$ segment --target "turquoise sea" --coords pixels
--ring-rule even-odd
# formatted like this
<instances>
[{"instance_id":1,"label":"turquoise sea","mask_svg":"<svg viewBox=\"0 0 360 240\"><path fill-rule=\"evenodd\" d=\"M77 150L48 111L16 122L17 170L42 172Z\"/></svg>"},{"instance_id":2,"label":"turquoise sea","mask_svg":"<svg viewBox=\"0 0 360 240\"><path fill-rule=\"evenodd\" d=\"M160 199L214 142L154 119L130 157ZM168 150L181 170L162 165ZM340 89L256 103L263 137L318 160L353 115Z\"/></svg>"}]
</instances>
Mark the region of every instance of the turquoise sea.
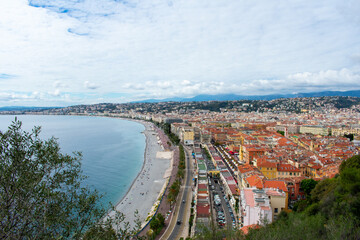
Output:
<instances>
[{"instance_id":1,"label":"turquoise sea","mask_svg":"<svg viewBox=\"0 0 360 240\"><path fill-rule=\"evenodd\" d=\"M24 130L29 131L35 126L42 126L41 139L47 139L53 136L58 138L62 152L70 154L75 151L80 151L83 155L82 165L83 173L89 177L84 181L88 185L97 189L101 194L105 194L101 202L104 207L108 207L109 202L115 205L124 196L141 169L144 159L145 141L145 137L141 132L145 129L143 125L135 122L112 118L98 117L68 116L19 115L17 118L22 121ZM0 115L0 130L4 132L15 118L15 116L5 115Z\"/></svg>"}]
</instances>

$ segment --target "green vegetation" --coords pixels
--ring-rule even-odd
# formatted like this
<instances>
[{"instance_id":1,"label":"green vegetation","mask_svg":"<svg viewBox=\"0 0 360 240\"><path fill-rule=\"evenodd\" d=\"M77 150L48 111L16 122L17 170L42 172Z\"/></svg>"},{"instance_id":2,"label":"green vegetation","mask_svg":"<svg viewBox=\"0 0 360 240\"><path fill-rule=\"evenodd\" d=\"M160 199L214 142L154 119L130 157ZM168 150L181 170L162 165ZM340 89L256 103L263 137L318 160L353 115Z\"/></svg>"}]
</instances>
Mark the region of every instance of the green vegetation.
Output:
<instances>
[{"instance_id":1,"label":"green vegetation","mask_svg":"<svg viewBox=\"0 0 360 240\"><path fill-rule=\"evenodd\" d=\"M31 239L78 238L101 217L104 212L96 206L100 197L96 191L92 191L88 188L82 187L81 183L84 177L81 173L81 154L76 152L74 156L60 154L60 148L55 138L44 141L39 138L40 131L39 127L34 128L31 133L26 132L21 129L22 123L16 119L5 133L0 132L0 152L1 156L0 169L1 174L0 183L0 220L0 239Z\"/></svg>"},{"instance_id":2,"label":"green vegetation","mask_svg":"<svg viewBox=\"0 0 360 240\"><path fill-rule=\"evenodd\" d=\"M172 185L170 187L170 191L167 197L168 202L171 204L172 204L175 202L179 192L181 184L181 180L183 179L185 172L185 153L184 149L182 145L180 145L179 148L179 162L178 171L176 175L176 179Z\"/></svg>"},{"instance_id":3,"label":"green vegetation","mask_svg":"<svg viewBox=\"0 0 360 240\"><path fill-rule=\"evenodd\" d=\"M301 181L300 186L303 190L307 196L310 196L311 191L314 189L318 182L312 179L305 179Z\"/></svg>"},{"instance_id":4,"label":"green vegetation","mask_svg":"<svg viewBox=\"0 0 360 240\"><path fill-rule=\"evenodd\" d=\"M165 225L165 220L164 216L160 213L158 213L152 220L150 223L150 229L151 229L149 234L148 235L150 239L154 239L161 231Z\"/></svg>"},{"instance_id":5,"label":"green vegetation","mask_svg":"<svg viewBox=\"0 0 360 240\"><path fill-rule=\"evenodd\" d=\"M95 191L91 190L82 183L85 178L81 170L81 153L76 153L72 156L60 153L60 147L55 138L44 141L39 138L40 127L36 127L29 133L21 129L22 123L16 119L5 132L0 132L0 219L0 239L129 239L137 233L140 228L140 222L137 214L134 228L130 229L129 222L125 222L125 215L117 211L114 217L103 222L102 218L106 212L99 204L100 195ZM114 230L112 226L117 226Z\"/></svg>"},{"instance_id":6,"label":"green vegetation","mask_svg":"<svg viewBox=\"0 0 360 240\"><path fill-rule=\"evenodd\" d=\"M284 136L285 132L280 130L277 131L277 132L282 135Z\"/></svg>"},{"instance_id":7,"label":"green vegetation","mask_svg":"<svg viewBox=\"0 0 360 240\"><path fill-rule=\"evenodd\" d=\"M354 139L354 134L346 134L343 136L347 138L351 141L355 140Z\"/></svg>"},{"instance_id":8,"label":"green vegetation","mask_svg":"<svg viewBox=\"0 0 360 240\"><path fill-rule=\"evenodd\" d=\"M180 143L180 139L174 134L171 131L171 125L168 123L159 123L155 122L155 123L158 127L162 128L164 132L169 138L173 144L178 145Z\"/></svg>"},{"instance_id":9,"label":"green vegetation","mask_svg":"<svg viewBox=\"0 0 360 240\"><path fill-rule=\"evenodd\" d=\"M195 207L194 199L192 199L191 204L190 212L189 225L189 234L188 232L189 236L190 236L193 225L195 215L194 214L194 205Z\"/></svg>"},{"instance_id":10,"label":"green vegetation","mask_svg":"<svg viewBox=\"0 0 360 240\"><path fill-rule=\"evenodd\" d=\"M203 150L205 153L206 157L210 160L211 160L211 156L209 152L206 148L203 148Z\"/></svg>"}]
</instances>

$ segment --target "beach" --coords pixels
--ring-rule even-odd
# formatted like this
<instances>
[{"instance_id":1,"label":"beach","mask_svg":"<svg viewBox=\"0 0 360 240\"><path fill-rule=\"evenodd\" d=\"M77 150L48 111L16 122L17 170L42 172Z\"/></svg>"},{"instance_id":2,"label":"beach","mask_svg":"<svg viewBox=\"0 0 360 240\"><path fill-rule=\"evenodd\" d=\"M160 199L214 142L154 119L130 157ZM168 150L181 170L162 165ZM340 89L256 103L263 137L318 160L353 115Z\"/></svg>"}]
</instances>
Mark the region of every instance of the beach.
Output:
<instances>
[{"instance_id":1,"label":"beach","mask_svg":"<svg viewBox=\"0 0 360 240\"><path fill-rule=\"evenodd\" d=\"M149 220L148 216L152 210L154 205L161 196L161 194L166 185L169 176L171 172L172 152L168 151L164 151L164 147L153 124L148 122L139 121L139 123L143 124L145 127L144 133L146 138L146 146L144 156L144 163L142 168L126 194L118 204L116 204L115 209L125 214L127 220L130 224L131 228L135 226L135 219L134 214L137 209L141 221L145 226L146 220ZM112 216L115 214L112 210L107 216Z\"/></svg>"}]
</instances>

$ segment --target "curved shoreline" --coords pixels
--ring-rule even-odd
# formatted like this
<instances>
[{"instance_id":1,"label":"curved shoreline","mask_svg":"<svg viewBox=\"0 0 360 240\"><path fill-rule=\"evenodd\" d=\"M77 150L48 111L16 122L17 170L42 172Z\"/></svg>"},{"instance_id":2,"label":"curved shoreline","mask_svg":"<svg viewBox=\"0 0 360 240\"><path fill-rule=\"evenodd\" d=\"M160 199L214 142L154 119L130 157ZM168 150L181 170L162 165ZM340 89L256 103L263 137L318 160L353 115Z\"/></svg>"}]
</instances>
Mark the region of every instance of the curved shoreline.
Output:
<instances>
[{"instance_id":1,"label":"curved shoreline","mask_svg":"<svg viewBox=\"0 0 360 240\"><path fill-rule=\"evenodd\" d=\"M143 125L145 129L143 130L145 131L141 132L145 137L145 145L144 154L144 158L141 169L140 170L137 175L134 179L126 192L123 197L119 200L117 202L115 205L115 207L119 205L125 198L133 187L134 184L138 179L140 175L143 171L146 163L147 142L148 137L145 133L146 127L144 123L137 121L133 121L136 122L137 122ZM126 120L131 121L131 120L121 118L122 120ZM108 213L112 211L109 208Z\"/></svg>"},{"instance_id":2,"label":"curved shoreline","mask_svg":"<svg viewBox=\"0 0 360 240\"><path fill-rule=\"evenodd\" d=\"M126 222L129 222L131 227L134 227L134 221L135 219L134 214L137 209L143 226L151 212L159 197L164 186L167 182L166 172L171 168L171 159L167 158L167 154L162 154L164 150L161 144L157 133L155 127L152 123L130 119L121 119L125 120L134 121L144 125L145 129L143 132L145 139L146 146L145 146L143 166L135 178L124 196L118 202L115 206L115 210L122 212L126 218ZM107 216L113 216L116 212L109 210Z\"/></svg>"}]
</instances>

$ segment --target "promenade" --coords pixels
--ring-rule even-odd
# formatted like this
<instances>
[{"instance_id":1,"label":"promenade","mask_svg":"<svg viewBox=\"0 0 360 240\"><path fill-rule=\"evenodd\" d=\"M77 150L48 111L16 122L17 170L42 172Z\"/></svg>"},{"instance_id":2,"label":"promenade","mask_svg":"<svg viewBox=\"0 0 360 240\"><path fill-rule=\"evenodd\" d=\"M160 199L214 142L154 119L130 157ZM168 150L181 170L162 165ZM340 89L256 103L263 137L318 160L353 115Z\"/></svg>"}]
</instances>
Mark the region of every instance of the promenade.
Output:
<instances>
[{"instance_id":1,"label":"promenade","mask_svg":"<svg viewBox=\"0 0 360 240\"><path fill-rule=\"evenodd\" d=\"M156 127L155 127L158 134L163 145L164 146L166 146L169 150L173 151L173 166L170 175L170 180L168 186L171 186L175 180L176 175L178 170L179 158L179 151L178 147L174 146L170 146L166 143L170 141L167 136L163 133L164 132ZM167 188L167 190L164 195L163 199L158 208L158 213L161 213L165 218L165 226L155 239L159 239L164 232L171 219L172 209L175 207L170 208L170 204L167 200L167 196L169 193L169 188ZM145 236L146 234L149 230L150 229L149 224L147 227L142 230L139 234L139 236Z\"/></svg>"}]
</instances>

